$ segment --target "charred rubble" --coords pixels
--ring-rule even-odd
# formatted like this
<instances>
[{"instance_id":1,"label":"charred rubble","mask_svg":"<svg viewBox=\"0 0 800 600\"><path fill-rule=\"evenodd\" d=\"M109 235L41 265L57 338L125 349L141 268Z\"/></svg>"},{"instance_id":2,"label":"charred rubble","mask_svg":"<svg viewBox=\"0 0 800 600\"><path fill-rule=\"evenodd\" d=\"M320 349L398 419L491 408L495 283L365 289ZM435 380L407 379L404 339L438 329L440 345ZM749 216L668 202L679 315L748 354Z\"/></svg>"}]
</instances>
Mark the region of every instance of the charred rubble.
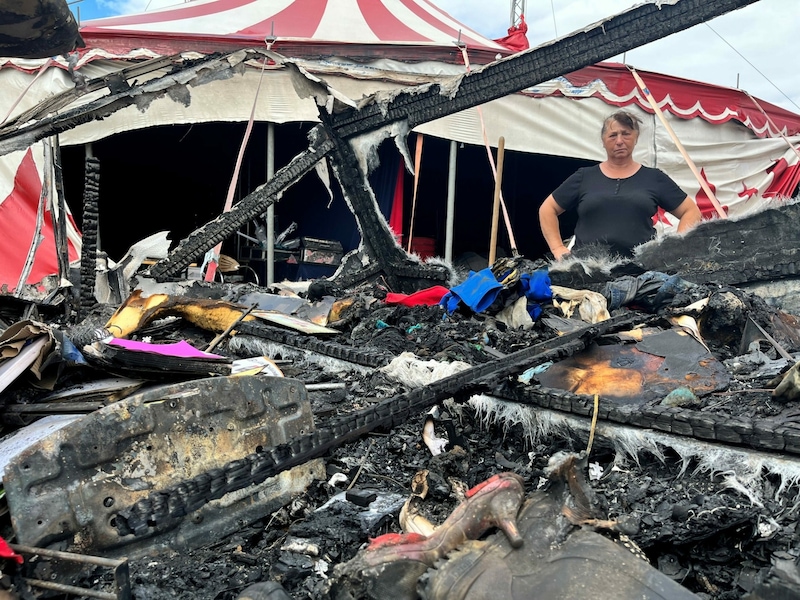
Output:
<instances>
[{"instance_id":1,"label":"charred rubble","mask_svg":"<svg viewBox=\"0 0 800 600\"><path fill-rule=\"evenodd\" d=\"M537 582L549 559L572 565L590 550L605 558L576 570L583 578L552 585L622 585L603 576L630 560L644 571L651 595L667 581L692 598L789 598L797 595L797 458L800 448L794 365L800 343L797 318L736 287L695 283L647 270L634 262L613 266L627 274L611 277L580 262L562 267L519 259L505 264L499 280L546 273L556 302L541 300L538 319L522 326L503 312L523 298L515 284L504 287L486 310L477 313L462 302L450 314L442 304L392 304L392 292L378 281L342 289L331 298L329 282L316 282L295 296L294 321L247 309L287 297L249 284L157 283L140 274L130 283L135 292L116 310L98 305L76 326L51 317L47 325L25 318L31 304L4 302L3 322L51 333L60 359L11 383L2 394L4 429L21 432L44 415L85 414L27 449L7 467L4 485L9 510L2 537L20 545L125 561L132 597L380 598L388 582L409 597L440 597L443 589L462 589L464 568L476 560L486 590L508 585L508 577ZM490 518L484 528L446 523L471 498L466 491L497 477L506 485L511 473L524 491L519 523L523 543L518 549ZM117 572L95 566L68 567L54 558L24 554L25 565L3 567L21 598L34 593L21 578L112 590ZM117 326L132 340L164 346L187 341L198 350L213 346L218 359L140 354L109 345L103 336ZM566 307L566 282L593 273L580 289L605 298L610 318L584 321L579 304ZM284 377L230 377L237 360L268 355ZM457 540L432 559L419 548L433 535ZM120 388L92 393L88 385L113 377ZM317 311L329 317L321 329L302 318ZM697 335L672 335L690 325L678 317L693 316ZM559 531L548 545L531 541L557 525ZM85 361L69 359L72 339ZM30 386L53 379L53 393ZM530 572L512 562L524 551ZM634 369L642 380L635 388L626 385ZM59 398L56 392L84 387L84 392ZM270 397L262 412L252 403Z\"/></svg>"}]
</instances>

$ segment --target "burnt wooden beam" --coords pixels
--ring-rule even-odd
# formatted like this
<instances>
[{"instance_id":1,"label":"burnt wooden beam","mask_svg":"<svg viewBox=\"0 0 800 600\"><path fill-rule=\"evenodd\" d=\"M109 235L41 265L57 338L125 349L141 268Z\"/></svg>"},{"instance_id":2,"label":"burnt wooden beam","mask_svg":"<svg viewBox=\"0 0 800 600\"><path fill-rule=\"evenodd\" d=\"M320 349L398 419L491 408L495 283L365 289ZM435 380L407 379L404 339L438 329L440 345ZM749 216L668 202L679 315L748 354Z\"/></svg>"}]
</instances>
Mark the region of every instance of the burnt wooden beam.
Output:
<instances>
[{"instance_id":1,"label":"burnt wooden beam","mask_svg":"<svg viewBox=\"0 0 800 600\"><path fill-rule=\"evenodd\" d=\"M333 127L340 136L347 138L382 127L388 122L406 120L410 130L423 123L479 105L555 78L697 25L734 10L753 4L759 0L662 0L636 6L553 41L497 61L457 77L448 84L432 84L426 89L422 86L410 88L394 97L390 102L374 102L356 110L348 110L333 117Z\"/></svg>"},{"instance_id":2,"label":"burnt wooden beam","mask_svg":"<svg viewBox=\"0 0 800 600\"><path fill-rule=\"evenodd\" d=\"M89 93L101 90L112 85L112 81L122 80L126 82L148 74L156 70L179 66L185 61L179 54L166 57L160 57L137 63L108 75L87 80L82 84L46 98L29 109L5 122L0 129L0 139L4 139L6 135L12 136L22 126L32 121L44 118L64 108L79 98Z\"/></svg>"},{"instance_id":3,"label":"burnt wooden beam","mask_svg":"<svg viewBox=\"0 0 800 600\"><path fill-rule=\"evenodd\" d=\"M697 283L713 282L717 284L737 286L759 282L795 279L800 276L800 249L797 243L797 232L800 227L800 204L795 203L767 209L743 220L717 219L702 223L684 235L666 237L656 246L649 244L642 247L635 259L644 269L672 273L679 272L682 278Z\"/></svg>"},{"instance_id":4,"label":"burnt wooden beam","mask_svg":"<svg viewBox=\"0 0 800 600\"><path fill-rule=\"evenodd\" d=\"M222 241L253 218L262 214L278 199L278 195L313 168L314 164L340 145L330 138L349 139L399 121L407 121L409 130L420 124L479 105L587 66L754 3L759 0L664 0L637 6L552 42L495 62L453 79L447 84L429 84L408 88L390 99L381 101L377 95L359 109L348 109L332 116L325 128L318 126L311 133L312 145L277 173L275 177L252 192L228 212L195 231L179 243L169 256L151 267L150 274L158 280L176 276L198 256ZM367 229L362 229L362 235L383 238L390 234L385 227L371 228L367 222ZM385 239L369 241L370 245L386 245ZM363 215L355 214L360 224L364 226ZM378 264L379 271L389 265Z\"/></svg>"}]
</instances>

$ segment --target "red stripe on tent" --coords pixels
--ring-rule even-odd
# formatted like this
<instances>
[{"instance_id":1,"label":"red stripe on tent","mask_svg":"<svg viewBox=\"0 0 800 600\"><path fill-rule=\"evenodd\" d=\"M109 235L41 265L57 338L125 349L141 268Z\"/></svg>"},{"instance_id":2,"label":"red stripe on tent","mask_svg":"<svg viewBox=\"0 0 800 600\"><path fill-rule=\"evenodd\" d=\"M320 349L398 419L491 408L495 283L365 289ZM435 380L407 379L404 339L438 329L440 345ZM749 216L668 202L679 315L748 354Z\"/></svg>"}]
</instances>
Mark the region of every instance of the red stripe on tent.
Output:
<instances>
[{"instance_id":1,"label":"red stripe on tent","mask_svg":"<svg viewBox=\"0 0 800 600\"><path fill-rule=\"evenodd\" d=\"M474 38L469 30L459 30L438 19L429 12L423 9L420 4L424 3L431 7L436 11L440 12L450 17L453 22L459 22L433 4L424 0L400 0L407 8L417 16L431 24L441 31L450 35L455 43L460 37L460 41L466 43L468 47L491 48L484 43Z\"/></svg>"},{"instance_id":2,"label":"red stripe on tent","mask_svg":"<svg viewBox=\"0 0 800 600\"><path fill-rule=\"evenodd\" d=\"M312 38L317 29L328 4L327 0L296 0L286 8L264 20L242 30L238 33L249 35L257 35L262 42L265 36L273 34L280 38Z\"/></svg>"},{"instance_id":3,"label":"red stripe on tent","mask_svg":"<svg viewBox=\"0 0 800 600\"><path fill-rule=\"evenodd\" d=\"M14 189L0 204L0 223L2 227L0 238L0 254L3 258L0 262L0 285L6 284L11 288L16 287L24 266L35 231L38 205L42 189L40 174L33 159L32 150L29 149L21 162L14 179ZM58 273L58 263L55 251L55 244L50 211L45 211L41 232L43 239L38 248L31 271L26 283L33 284L40 282L44 277ZM70 242L69 247L69 260L77 260L77 252Z\"/></svg>"},{"instance_id":4,"label":"red stripe on tent","mask_svg":"<svg viewBox=\"0 0 800 600\"><path fill-rule=\"evenodd\" d=\"M412 29L405 24L380 1L372 0L358 0L359 9L372 32L382 41L428 42L433 40Z\"/></svg>"},{"instance_id":5,"label":"red stripe on tent","mask_svg":"<svg viewBox=\"0 0 800 600\"><path fill-rule=\"evenodd\" d=\"M214 2L200 3L191 2L181 5L177 8L130 15L118 16L86 21L80 32L92 32L107 31L108 29L122 26L139 25L185 20L213 15L220 12L233 9L253 3L255 0L218 0Z\"/></svg>"}]
</instances>

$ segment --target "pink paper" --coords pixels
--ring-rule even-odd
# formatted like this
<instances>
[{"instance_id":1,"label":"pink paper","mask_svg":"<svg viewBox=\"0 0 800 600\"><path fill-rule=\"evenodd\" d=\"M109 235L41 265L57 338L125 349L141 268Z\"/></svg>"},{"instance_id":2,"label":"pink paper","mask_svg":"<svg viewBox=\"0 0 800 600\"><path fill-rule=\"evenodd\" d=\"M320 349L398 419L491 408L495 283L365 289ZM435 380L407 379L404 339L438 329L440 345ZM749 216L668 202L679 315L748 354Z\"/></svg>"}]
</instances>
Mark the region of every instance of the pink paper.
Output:
<instances>
[{"instance_id":1,"label":"pink paper","mask_svg":"<svg viewBox=\"0 0 800 600\"><path fill-rule=\"evenodd\" d=\"M195 348L185 341L166 344L156 344L115 338L108 342L109 345L118 346L129 350L141 352L146 352L168 356L187 358L226 358L222 356L201 351Z\"/></svg>"}]
</instances>

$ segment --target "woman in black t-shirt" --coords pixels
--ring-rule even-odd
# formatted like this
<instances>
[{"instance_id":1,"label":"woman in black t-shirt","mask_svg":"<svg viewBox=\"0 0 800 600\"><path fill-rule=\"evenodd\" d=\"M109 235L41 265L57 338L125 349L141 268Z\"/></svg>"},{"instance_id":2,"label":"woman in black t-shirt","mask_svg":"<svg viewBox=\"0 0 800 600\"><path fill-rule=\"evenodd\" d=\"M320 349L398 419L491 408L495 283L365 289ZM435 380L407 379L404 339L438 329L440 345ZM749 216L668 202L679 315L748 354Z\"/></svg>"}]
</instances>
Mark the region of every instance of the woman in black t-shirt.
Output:
<instances>
[{"instance_id":1,"label":"woman in black t-shirt","mask_svg":"<svg viewBox=\"0 0 800 600\"><path fill-rule=\"evenodd\" d=\"M679 219L678 232L686 231L702 219L695 201L679 188L676 183L660 170L644 166L633 160L632 155L639 133L639 118L626 111L617 111L604 121L601 136L608 159L597 165L579 169L563 183L544 201L539 211L541 230L556 261L569 255L569 250L564 246L559 227L558 216L567 210L576 209L578 218L575 230L575 247L593 243L607 244L618 255L630 257L634 247L651 239L655 234L652 220L659 206Z\"/></svg>"}]
</instances>

